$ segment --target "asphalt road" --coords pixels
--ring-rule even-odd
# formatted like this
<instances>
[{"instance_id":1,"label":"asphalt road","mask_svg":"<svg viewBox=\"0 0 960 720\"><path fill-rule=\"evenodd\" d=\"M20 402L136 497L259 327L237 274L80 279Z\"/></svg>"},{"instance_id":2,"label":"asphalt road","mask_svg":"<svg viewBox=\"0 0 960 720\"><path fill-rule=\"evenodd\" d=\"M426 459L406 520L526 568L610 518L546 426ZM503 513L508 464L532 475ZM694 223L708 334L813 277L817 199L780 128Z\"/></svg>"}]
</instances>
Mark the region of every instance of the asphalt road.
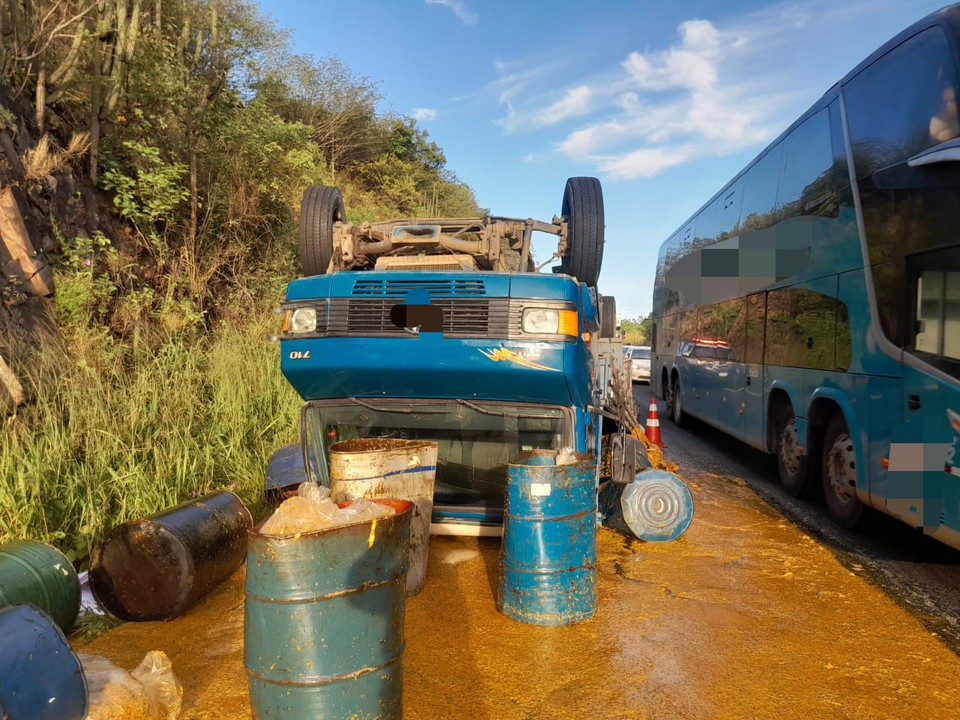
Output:
<instances>
[{"instance_id":1,"label":"asphalt road","mask_svg":"<svg viewBox=\"0 0 960 720\"><path fill-rule=\"evenodd\" d=\"M784 516L832 552L851 571L863 577L882 590L894 601L915 615L955 653L960 655L960 552L935 541L892 518L872 511L863 526L854 531L842 529L830 521L822 500L800 500L789 495L779 486L775 459L692 418L680 429L667 419L665 403L661 400L658 405L667 458L681 466L680 474L704 471L741 480ZM636 384L633 393L642 419L646 417L652 394L648 385Z\"/></svg>"}]
</instances>

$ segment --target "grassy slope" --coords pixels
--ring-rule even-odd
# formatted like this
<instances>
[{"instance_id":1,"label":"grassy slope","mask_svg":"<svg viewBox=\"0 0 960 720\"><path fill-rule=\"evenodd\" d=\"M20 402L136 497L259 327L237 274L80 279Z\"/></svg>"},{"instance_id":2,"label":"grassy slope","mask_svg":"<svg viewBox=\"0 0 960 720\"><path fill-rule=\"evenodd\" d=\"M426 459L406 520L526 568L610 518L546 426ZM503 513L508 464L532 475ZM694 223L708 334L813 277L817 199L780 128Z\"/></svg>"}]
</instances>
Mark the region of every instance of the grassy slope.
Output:
<instances>
[{"instance_id":1,"label":"grassy slope","mask_svg":"<svg viewBox=\"0 0 960 720\"><path fill-rule=\"evenodd\" d=\"M224 327L209 335L178 336L150 349L134 350L132 344L113 341L106 334L71 338L69 356L54 351L34 356L27 373L35 398L20 416L9 420L0 438L0 541L22 537L52 542L75 559L86 557L92 542L119 521L150 514L194 496L218 489L233 489L249 504L261 502L265 463L274 450L296 440L299 400L279 372L278 346L265 338L275 330L276 315L262 314L241 327Z\"/></svg>"}]
</instances>

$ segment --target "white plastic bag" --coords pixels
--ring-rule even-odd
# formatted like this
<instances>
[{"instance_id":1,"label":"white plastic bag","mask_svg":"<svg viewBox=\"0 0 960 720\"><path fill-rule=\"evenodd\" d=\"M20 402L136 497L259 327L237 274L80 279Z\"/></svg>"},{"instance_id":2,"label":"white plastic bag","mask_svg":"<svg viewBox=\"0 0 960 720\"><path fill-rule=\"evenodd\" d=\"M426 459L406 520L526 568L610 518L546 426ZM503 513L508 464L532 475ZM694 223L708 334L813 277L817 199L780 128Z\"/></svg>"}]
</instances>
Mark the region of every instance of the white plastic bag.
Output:
<instances>
[{"instance_id":1,"label":"white plastic bag","mask_svg":"<svg viewBox=\"0 0 960 720\"><path fill-rule=\"evenodd\" d=\"M173 673L171 660L161 651L150 651L138 666L130 673L101 656L78 653L86 677L89 695L88 711L85 720L177 720L181 710L183 689Z\"/></svg>"},{"instance_id":2,"label":"white plastic bag","mask_svg":"<svg viewBox=\"0 0 960 720\"><path fill-rule=\"evenodd\" d=\"M172 663L165 653L158 650L154 650L147 653L139 665L131 672L131 676L140 683L144 690L150 707L151 717L157 720L177 720L181 710L183 689L173 672Z\"/></svg>"},{"instance_id":3,"label":"white plastic bag","mask_svg":"<svg viewBox=\"0 0 960 720\"><path fill-rule=\"evenodd\" d=\"M396 513L393 508L362 498L352 501L349 506L341 508L329 497L330 493L328 488L309 483L302 483L298 489L298 494L284 501L260 528L259 533L267 535L286 535L307 533L347 524L371 520L375 518L388 516Z\"/></svg>"}]
</instances>

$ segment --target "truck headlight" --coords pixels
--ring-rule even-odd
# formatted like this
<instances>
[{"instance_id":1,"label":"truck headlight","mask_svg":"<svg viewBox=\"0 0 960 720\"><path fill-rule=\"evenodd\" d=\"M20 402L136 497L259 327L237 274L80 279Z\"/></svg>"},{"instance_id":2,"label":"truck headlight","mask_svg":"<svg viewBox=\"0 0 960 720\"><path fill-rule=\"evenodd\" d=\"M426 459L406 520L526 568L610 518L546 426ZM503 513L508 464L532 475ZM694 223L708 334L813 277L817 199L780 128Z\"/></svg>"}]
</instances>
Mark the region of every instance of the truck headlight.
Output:
<instances>
[{"instance_id":1,"label":"truck headlight","mask_svg":"<svg viewBox=\"0 0 960 720\"><path fill-rule=\"evenodd\" d=\"M528 308L523 311L522 318L522 329L525 333L536 334L557 334L559 327L559 310L555 309L533 308Z\"/></svg>"},{"instance_id":2,"label":"truck headlight","mask_svg":"<svg viewBox=\"0 0 960 720\"><path fill-rule=\"evenodd\" d=\"M573 337L578 336L578 318L576 310L570 310L551 308L532 308L523 309L521 327L523 333L539 335L567 335Z\"/></svg>"},{"instance_id":3,"label":"truck headlight","mask_svg":"<svg viewBox=\"0 0 960 720\"><path fill-rule=\"evenodd\" d=\"M305 334L315 332L317 325L317 316L316 309L312 307L299 307L288 311L287 320L284 324L284 330L294 334Z\"/></svg>"}]
</instances>

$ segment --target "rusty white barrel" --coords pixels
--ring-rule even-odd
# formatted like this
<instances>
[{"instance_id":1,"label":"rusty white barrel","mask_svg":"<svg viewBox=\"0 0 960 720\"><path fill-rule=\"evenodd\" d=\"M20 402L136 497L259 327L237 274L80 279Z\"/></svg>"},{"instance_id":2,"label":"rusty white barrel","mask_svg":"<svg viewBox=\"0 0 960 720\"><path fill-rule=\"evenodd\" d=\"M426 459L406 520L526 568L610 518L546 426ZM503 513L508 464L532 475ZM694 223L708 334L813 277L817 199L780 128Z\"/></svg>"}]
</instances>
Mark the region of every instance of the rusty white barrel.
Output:
<instances>
[{"instance_id":1,"label":"rusty white barrel","mask_svg":"<svg viewBox=\"0 0 960 720\"><path fill-rule=\"evenodd\" d=\"M336 501L352 500L357 498L378 499L399 499L411 501L414 505L410 527L409 568L407 579L407 591L410 596L421 592L425 582L438 448L438 442L431 441L384 438L345 440L334 444L330 452L330 485L332 499Z\"/></svg>"}]
</instances>

